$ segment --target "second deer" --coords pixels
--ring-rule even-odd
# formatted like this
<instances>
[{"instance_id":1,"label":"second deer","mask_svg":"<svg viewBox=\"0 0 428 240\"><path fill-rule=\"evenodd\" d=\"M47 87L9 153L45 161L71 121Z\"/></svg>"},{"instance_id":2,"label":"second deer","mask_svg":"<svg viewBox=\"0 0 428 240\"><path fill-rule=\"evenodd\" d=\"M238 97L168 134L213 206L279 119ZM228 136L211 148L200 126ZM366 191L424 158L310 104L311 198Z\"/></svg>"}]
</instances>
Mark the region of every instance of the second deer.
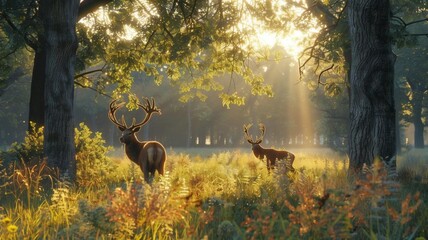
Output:
<instances>
[{"instance_id":1,"label":"second deer","mask_svg":"<svg viewBox=\"0 0 428 240\"><path fill-rule=\"evenodd\" d=\"M123 102L118 104L116 99L110 103L110 109L108 114L109 118L122 132L122 136L120 140L125 146L125 152L129 159L140 167L144 175L144 178L147 183L151 183L154 177L155 171L162 175L164 174L164 166L166 159L166 151L163 145L156 141L139 141L136 136L136 134L141 128L144 125L149 121L153 113L157 113L160 114L160 110L155 106L155 99L150 100L145 97L146 105L138 104L139 108L143 109L146 113L145 117L142 122L136 124L135 117L133 120L132 125L128 127L126 123L123 114L121 123L116 119L115 112L126 104Z\"/></svg>"},{"instance_id":2,"label":"second deer","mask_svg":"<svg viewBox=\"0 0 428 240\"><path fill-rule=\"evenodd\" d=\"M254 141L252 137L248 132L248 131L252 124L247 124L249 125L244 125L244 129L245 137L248 143L252 144L252 151L256 157L262 160L266 157L267 169L269 173L276 165L276 160L283 160L287 161L286 166L290 168L290 170L294 172L295 170L292 165L296 156L292 153L287 151L282 151L270 148L263 148L260 144L262 143L265 132L265 127L263 124L259 124L261 133L260 137L256 138Z\"/></svg>"}]
</instances>

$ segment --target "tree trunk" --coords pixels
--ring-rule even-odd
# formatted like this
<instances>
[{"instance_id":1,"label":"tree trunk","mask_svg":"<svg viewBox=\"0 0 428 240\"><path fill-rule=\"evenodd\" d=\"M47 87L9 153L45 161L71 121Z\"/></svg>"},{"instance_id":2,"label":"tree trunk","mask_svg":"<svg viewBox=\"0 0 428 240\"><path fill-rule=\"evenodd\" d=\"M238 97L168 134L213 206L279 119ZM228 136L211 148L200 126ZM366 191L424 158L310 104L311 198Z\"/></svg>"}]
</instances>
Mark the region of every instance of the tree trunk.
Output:
<instances>
[{"instance_id":1,"label":"tree trunk","mask_svg":"<svg viewBox=\"0 0 428 240\"><path fill-rule=\"evenodd\" d=\"M352 59L350 81L350 132L349 141L350 173L359 173L364 163L370 165L377 156L387 162L395 156L395 114L393 81L394 65L395 58L391 49L391 42L389 34L390 5L389 0L350 0L349 7L349 20L352 54Z\"/></svg>"},{"instance_id":2,"label":"tree trunk","mask_svg":"<svg viewBox=\"0 0 428 240\"><path fill-rule=\"evenodd\" d=\"M31 131L30 122L34 122L37 127L44 126L44 94L45 78L46 58L46 54L45 50L42 46L40 49L36 49L34 60L32 76L29 109L29 113L28 130ZM41 37L38 38L41 39Z\"/></svg>"},{"instance_id":3,"label":"tree trunk","mask_svg":"<svg viewBox=\"0 0 428 240\"><path fill-rule=\"evenodd\" d=\"M45 81L45 111L44 150L47 157L49 166L58 169L61 177L73 182L75 181L76 173L75 151L74 142L73 109L74 87L74 66L76 57L77 41L76 30L77 16L79 4L79 0L46 0L40 2L40 9L44 27L46 56Z\"/></svg>"},{"instance_id":4,"label":"tree trunk","mask_svg":"<svg viewBox=\"0 0 428 240\"><path fill-rule=\"evenodd\" d=\"M396 130L395 129L396 135L396 152L397 154L401 154L402 150L402 142L401 140L402 136L400 124L399 119L396 112L395 122L395 126ZM398 109L398 106L396 106L396 109Z\"/></svg>"},{"instance_id":5,"label":"tree trunk","mask_svg":"<svg viewBox=\"0 0 428 240\"><path fill-rule=\"evenodd\" d=\"M423 96L423 92L417 89L413 90L412 88L413 94L413 98L411 102L413 109L413 114L414 134L414 147L417 148L424 148L424 125L422 121L422 108Z\"/></svg>"},{"instance_id":6,"label":"tree trunk","mask_svg":"<svg viewBox=\"0 0 428 240\"><path fill-rule=\"evenodd\" d=\"M192 146L192 144L195 144L191 141L193 141L192 134L192 117L191 113L192 109L191 102L190 100L187 104L187 134L186 147L188 148Z\"/></svg>"}]
</instances>

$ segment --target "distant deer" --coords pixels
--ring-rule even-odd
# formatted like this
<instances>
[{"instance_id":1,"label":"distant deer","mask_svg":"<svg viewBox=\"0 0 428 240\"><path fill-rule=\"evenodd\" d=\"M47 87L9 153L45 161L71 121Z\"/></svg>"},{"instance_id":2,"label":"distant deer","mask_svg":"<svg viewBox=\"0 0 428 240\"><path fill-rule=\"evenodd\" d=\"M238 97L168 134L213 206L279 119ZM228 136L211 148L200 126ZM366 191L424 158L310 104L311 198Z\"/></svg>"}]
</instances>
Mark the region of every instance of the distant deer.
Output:
<instances>
[{"instance_id":1,"label":"distant deer","mask_svg":"<svg viewBox=\"0 0 428 240\"><path fill-rule=\"evenodd\" d=\"M126 104L123 102L118 104L116 99L110 103L110 109L108 115L109 119L122 131L122 135L120 141L125 144L125 152L129 159L140 167L144 175L144 178L147 183L151 183L153 179L156 169L160 175L164 175L164 166L166 159L166 151L163 145L156 141L139 141L136 136L136 134L141 128L145 124L149 121L153 113L161 114L160 110L155 105L155 101L152 97L152 101L145 97L145 105L138 104L139 108L143 109L146 113L145 117L142 122L136 124L135 118L133 118L132 125L128 127L126 123L123 114L121 123L116 119L115 112Z\"/></svg>"},{"instance_id":2,"label":"distant deer","mask_svg":"<svg viewBox=\"0 0 428 240\"><path fill-rule=\"evenodd\" d=\"M244 131L246 140L252 145L252 151L256 157L262 160L266 157L267 168L268 172L276 166L276 160L288 160L286 166L290 168L294 173L295 169L292 165L294 161L295 157L293 153L286 151L281 151L273 149L268 149L264 148L260 145L263 140L264 135L265 131L265 126L262 124L260 124L261 136L254 140L253 141L252 136L247 132L252 125L252 124L247 124L249 125L244 125Z\"/></svg>"}]
</instances>

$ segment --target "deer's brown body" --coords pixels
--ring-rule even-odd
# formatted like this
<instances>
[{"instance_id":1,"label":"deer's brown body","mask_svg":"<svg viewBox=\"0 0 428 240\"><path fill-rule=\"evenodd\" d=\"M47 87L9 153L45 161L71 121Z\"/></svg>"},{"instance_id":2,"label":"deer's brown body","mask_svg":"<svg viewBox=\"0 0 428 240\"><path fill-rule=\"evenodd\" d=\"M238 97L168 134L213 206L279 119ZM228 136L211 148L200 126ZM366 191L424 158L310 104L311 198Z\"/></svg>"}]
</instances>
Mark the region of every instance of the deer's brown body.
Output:
<instances>
[{"instance_id":1,"label":"deer's brown body","mask_svg":"<svg viewBox=\"0 0 428 240\"><path fill-rule=\"evenodd\" d=\"M264 148L259 144L262 142L265 130L265 128L263 125L259 125L262 133L259 139L253 140L251 136L249 135L248 130L251 125L244 125L244 132L247 140L252 146L252 151L256 157L262 160L266 157L267 170L270 172L276 165L276 160L283 160L288 161L287 164L292 172L296 171L292 165L296 156L292 153L287 151L283 151L270 148Z\"/></svg>"},{"instance_id":2,"label":"deer's brown body","mask_svg":"<svg viewBox=\"0 0 428 240\"><path fill-rule=\"evenodd\" d=\"M156 171L163 176L164 172L164 167L166 159L166 151L163 145L156 141L145 141L139 142L135 135L132 136L136 139L125 145L125 152L130 160L138 165L143 173L146 181L150 183L150 177L154 176Z\"/></svg>"},{"instance_id":3,"label":"deer's brown body","mask_svg":"<svg viewBox=\"0 0 428 240\"><path fill-rule=\"evenodd\" d=\"M143 173L145 181L149 183L152 181L156 171L163 176L164 172L164 167L166 159L166 151L164 147L160 142L154 141L138 141L136 134L145 123L151 118L151 114L155 112L160 114L160 110L156 108L154 100L151 102L146 98L146 105L137 105L146 112L146 118L140 123L135 125L135 119L130 127L127 126L123 117L122 118L122 123L118 122L115 116L115 112L124 105L124 103L116 104L116 100L110 104L110 108L109 117L112 122L115 123L122 132L121 142L125 144L125 152L130 160L138 165Z\"/></svg>"}]
</instances>

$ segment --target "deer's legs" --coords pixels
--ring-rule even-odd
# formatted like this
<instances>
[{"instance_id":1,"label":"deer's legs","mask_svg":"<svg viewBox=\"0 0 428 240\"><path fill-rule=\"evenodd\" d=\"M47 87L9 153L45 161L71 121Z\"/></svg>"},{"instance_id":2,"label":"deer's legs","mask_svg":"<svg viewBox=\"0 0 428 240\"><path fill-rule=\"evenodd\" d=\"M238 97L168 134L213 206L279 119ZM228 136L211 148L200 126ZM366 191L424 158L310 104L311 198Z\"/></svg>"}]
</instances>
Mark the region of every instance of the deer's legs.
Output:
<instances>
[{"instance_id":1,"label":"deer's legs","mask_svg":"<svg viewBox=\"0 0 428 240\"><path fill-rule=\"evenodd\" d=\"M162 175L164 174L164 166L166 158L165 154L164 153L161 148L158 148L157 150L156 159L155 157L154 162L155 168L161 176ZM153 170L153 174L155 171L156 170Z\"/></svg>"},{"instance_id":2,"label":"deer's legs","mask_svg":"<svg viewBox=\"0 0 428 240\"><path fill-rule=\"evenodd\" d=\"M273 167L274 169L276 162L275 164L275 159L266 159L267 161L267 169L269 174L272 169L273 171Z\"/></svg>"},{"instance_id":3,"label":"deer's legs","mask_svg":"<svg viewBox=\"0 0 428 240\"><path fill-rule=\"evenodd\" d=\"M162 156L162 157L156 168L160 175L164 175L164 170L165 160L165 156Z\"/></svg>"},{"instance_id":4,"label":"deer's legs","mask_svg":"<svg viewBox=\"0 0 428 240\"><path fill-rule=\"evenodd\" d=\"M295 159L294 155L291 155L290 157L286 159L288 162L289 167L292 172L295 172L296 171L294 167L293 168L294 157Z\"/></svg>"},{"instance_id":5,"label":"deer's legs","mask_svg":"<svg viewBox=\"0 0 428 240\"><path fill-rule=\"evenodd\" d=\"M147 161L143 161L139 163L140 168L143 173L144 177L144 180L148 183L150 184L151 183L150 178L151 178L150 175L151 175L150 172L149 167L147 163Z\"/></svg>"}]
</instances>

